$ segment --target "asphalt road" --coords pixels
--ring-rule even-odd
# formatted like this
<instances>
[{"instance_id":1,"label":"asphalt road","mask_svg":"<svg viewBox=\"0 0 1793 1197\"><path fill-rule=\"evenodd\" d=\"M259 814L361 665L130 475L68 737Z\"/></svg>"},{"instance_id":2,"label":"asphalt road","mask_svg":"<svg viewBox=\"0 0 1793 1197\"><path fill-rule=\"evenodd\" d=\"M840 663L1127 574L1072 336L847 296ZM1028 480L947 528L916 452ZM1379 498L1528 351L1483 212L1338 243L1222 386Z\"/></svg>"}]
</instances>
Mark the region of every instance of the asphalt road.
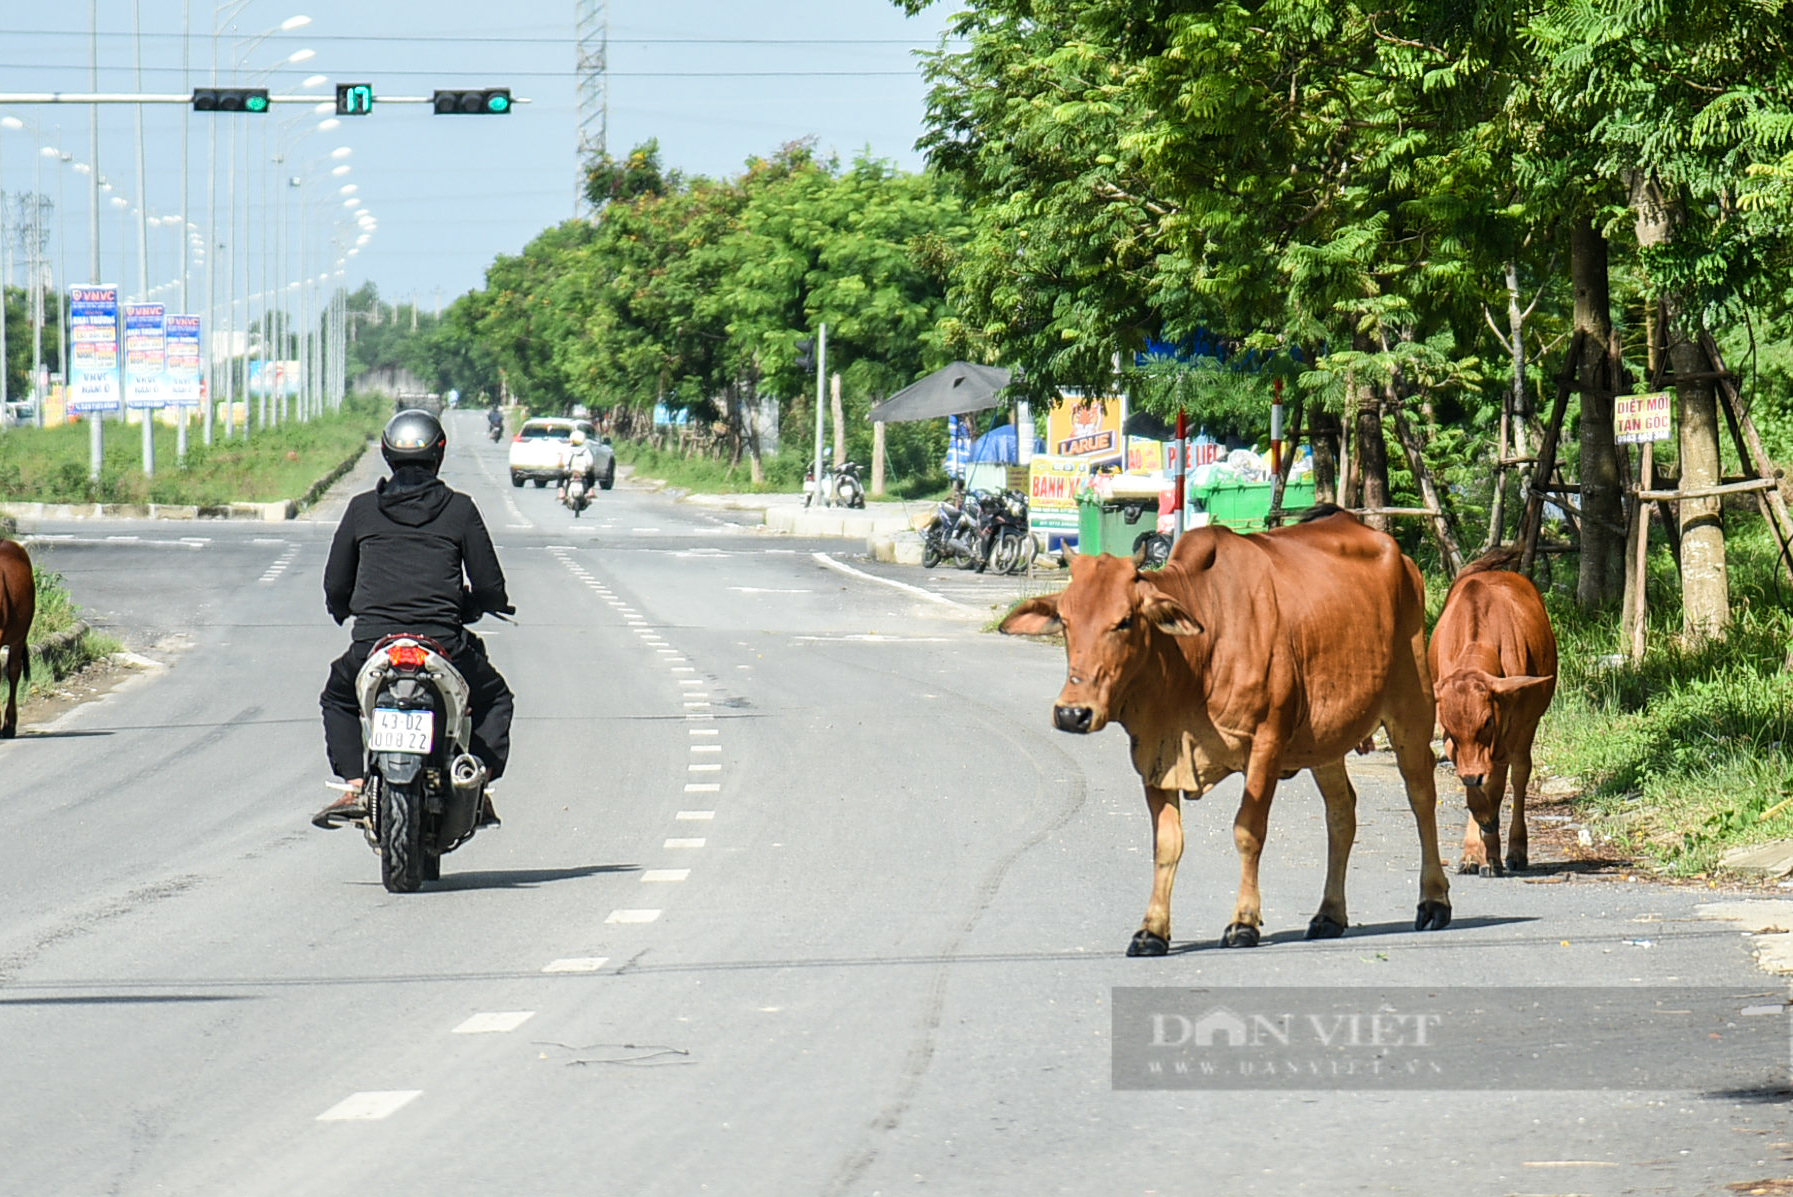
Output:
<instances>
[{"instance_id":1,"label":"asphalt road","mask_svg":"<svg viewBox=\"0 0 1793 1197\"><path fill-rule=\"evenodd\" d=\"M1334 999L1416 986L1455 1000L1476 986L1534 987L1546 1013L1573 1012L1579 986L1643 994L1701 985L1735 1008L1786 991L1755 970L1736 930L1693 917L1710 893L1585 878L1549 860L1530 878L1453 878L1456 921L1443 933L1412 933L1418 854L1404 799L1380 754L1352 763L1362 807L1345 939L1307 944L1300 934L1318 901L1325 839L1319 800L1304 777L1280 791L1263 872L1268 942L1252 952L1215 949L1237 878L1230 828L1236 782L1192 807L1169 958L1124 959L1151 883L1147 825L1120 731L1080 740L1049 729L1061 650L979 631L1015 583L866 565L845 545L774 537L621 483L576 522L541 489L512 490L473 416L455 420L447 479L477 496L499 543L519 622L489 629L491 654L518 694L514 764L497 797L506 824L445 859L443 883L413 897L385 894L373 855L353 832L316 832L306 817L328 797L315 700L344 636L323 614L319 579L339 499L288 525L75 523L38 528L35 550L131 648L164 664L0 748L7 828L0 846L0 1194L589 1194L1718 1193L1736 1181L1793 1174L1784 1093L1748 1062L1686 1087L1624 1087L1612 1078L1661 1063L1664 1039L1647 1032L1600 1049L1588 1089L1519 1089L1500 1083L1504 1064L1578 1038L1573 1018L1544 1037L1454 1051L1435 1086L1116 1089L1111 1065L1113 988L1298 987ZM1445 801L1444 842L1458 838L1461 802Z\"/></svg>"}]
</instances>

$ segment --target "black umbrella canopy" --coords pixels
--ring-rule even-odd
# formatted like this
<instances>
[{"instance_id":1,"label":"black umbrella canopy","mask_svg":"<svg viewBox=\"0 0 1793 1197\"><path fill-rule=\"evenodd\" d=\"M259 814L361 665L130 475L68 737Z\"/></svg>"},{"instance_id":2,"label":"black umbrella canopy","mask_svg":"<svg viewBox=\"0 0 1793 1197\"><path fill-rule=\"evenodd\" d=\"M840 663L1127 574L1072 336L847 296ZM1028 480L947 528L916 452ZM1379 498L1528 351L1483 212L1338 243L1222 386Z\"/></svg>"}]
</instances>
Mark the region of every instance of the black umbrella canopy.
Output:
<instances>
[{"instance_id":1,"label":"black umbrella canopy","mask_svg":"<svg viewBox=\"0 0 1793 1197\"><path fill-rule=\"evenodd\" d=\"M1011 372L1004 368L961 362L955 362L924 377L895 394L871 410L868 418L875 423L889 423L941 418L952 415L985 410L999 406L998 393L1010 383Z\"/></svg>"}]
</instances>

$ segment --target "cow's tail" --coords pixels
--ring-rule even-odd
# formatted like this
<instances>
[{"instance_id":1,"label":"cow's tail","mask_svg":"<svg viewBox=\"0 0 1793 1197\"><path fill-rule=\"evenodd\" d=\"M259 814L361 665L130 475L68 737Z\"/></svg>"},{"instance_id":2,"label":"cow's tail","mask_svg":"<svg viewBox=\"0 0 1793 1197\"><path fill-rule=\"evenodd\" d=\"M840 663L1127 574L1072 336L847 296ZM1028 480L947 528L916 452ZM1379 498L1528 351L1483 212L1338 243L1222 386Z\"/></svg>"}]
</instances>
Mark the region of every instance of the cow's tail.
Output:
<instances>
[{"instance_id":1,"label":"cow's tail","mask_svg":"<svg viewBox=\"0 0 1793 1197\"><path fill-rule=\"evenodd\" d=\"M1459 578L1476 573L1499 571L1517 571L1523 555L1522 547L1516 544L1492 549L1465 565L1455 577Z\"/></svg>"}]
</instances>

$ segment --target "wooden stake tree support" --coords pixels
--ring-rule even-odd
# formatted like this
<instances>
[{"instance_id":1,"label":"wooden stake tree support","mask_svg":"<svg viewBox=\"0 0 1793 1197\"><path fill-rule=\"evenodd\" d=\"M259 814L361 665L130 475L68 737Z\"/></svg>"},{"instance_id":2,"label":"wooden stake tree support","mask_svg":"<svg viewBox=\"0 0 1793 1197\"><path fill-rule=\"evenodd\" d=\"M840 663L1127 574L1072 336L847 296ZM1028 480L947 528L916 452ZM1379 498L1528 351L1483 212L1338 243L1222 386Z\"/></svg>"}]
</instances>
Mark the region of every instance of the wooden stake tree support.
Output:
<instances>
[{"instance_id":1,"label":"wooden stake tree support","mask_svg":"<svg viewBox=\"0 0 1793 1197\"><path fill-rule=\"evenodd\" d=\"M1627 488L1628 506L1622 639L1633 662L1644 656L1648 620L1645 589L1649 519L1648 503L1657 503L1673 546L1678 529L1673 506L1683 500L1751 492L1777 541L1782 567L1793 580L1793 527L1788 480L1768 456L1715 340L1703 330L1698 338L1705 369L1678 378L1671 372L1666 346L1652 345L1653 374L1647 392L1633 395L1600 390L1628 412L1637 426L1626 432L1615 426L1615 442L1642 445L1637 481ZM1672 422L1647 430L1637 416L1648 398L1661 396L1661 407L1673 412L1675 382L1717 381L1719 403L1744 475L1713 486L1690 489L1657 489L1653 442L1671 435ZM1536 458L1505 458L1502 445L1501 471L1514 467L1533 464L1520 531L1521 571L1531 576L1538 552L1579 550L1579 536L1560 546L1540 542L1543 506L1547 502L1563 507L1573 528L1582 515L1570 497L1580 487L1559 479L1557 455L1570 394L1590 394L1598 384L1577 376L1586 332L1578 330L1572 337ZM1624 377L1618 361L1613 359L1607 372L1614 381ZM1667 322L1659 318L1652 322L1652 337L1659 338ZM1627 415L1617 413L1614 425L1625 424ZM1498 542L1498 526L1490 537L1491 547Z\"/></svg>"},{"instance_id":2,"label":"wooden stake tree support","mask_svg":"<svg viewBox=\"0 0 1793 1197\"><path fill-rule=\"evenodd\" d=\"M1775 536L1782 568L1793 578L1793 518L1789 517L1785 477L1767 454L1742 399L1734 377L1726 367L1715 339L1703 329L1697 337L1705 368L1694 374L1673 375L1665 347L1657 346L1650 395L1633 397L1642 400L1659 397L1664 408L1673 406L1670 389L1677 382L1716 381L1720 407L1744 474L1715 485L1694 488L1656 489L1653 446L1670 423L1632 433L1619 431L1624 418L1615 407L1615 440L1641 441L1643 446L1638 481L1630 490L1632 501L1626 561L1622 632L1628 655L1634 663L1642 661L1647 647L1648 607L1647 600L1648 502L1662 503L1667 527L1677 526L1669 514L1680 501L1752 493L1762 515ZM1667 322L1658 319L1654 327L1661 330Z\"/></svg>"}]
</instances>

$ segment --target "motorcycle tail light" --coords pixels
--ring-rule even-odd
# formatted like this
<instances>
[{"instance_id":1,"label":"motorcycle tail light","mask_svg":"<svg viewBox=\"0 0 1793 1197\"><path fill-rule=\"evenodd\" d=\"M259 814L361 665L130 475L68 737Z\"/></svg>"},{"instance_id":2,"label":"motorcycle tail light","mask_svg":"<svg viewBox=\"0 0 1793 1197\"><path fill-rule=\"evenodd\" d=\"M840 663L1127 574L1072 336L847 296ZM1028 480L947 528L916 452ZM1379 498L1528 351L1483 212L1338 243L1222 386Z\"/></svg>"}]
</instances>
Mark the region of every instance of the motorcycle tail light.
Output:
<instances>
[{"instance_id":1,"label":"motorcycle tail light","mask_svg":"<svg viewBox=\"0 0 1793 1197\"><path fill-rule=\"evenodd\" d=\"M427 660L427 652L423 647L413 644L400 644L387 649L387 656L390 663L400 669L414 670L422 668Z\"/></svg>"}]
</instances>

